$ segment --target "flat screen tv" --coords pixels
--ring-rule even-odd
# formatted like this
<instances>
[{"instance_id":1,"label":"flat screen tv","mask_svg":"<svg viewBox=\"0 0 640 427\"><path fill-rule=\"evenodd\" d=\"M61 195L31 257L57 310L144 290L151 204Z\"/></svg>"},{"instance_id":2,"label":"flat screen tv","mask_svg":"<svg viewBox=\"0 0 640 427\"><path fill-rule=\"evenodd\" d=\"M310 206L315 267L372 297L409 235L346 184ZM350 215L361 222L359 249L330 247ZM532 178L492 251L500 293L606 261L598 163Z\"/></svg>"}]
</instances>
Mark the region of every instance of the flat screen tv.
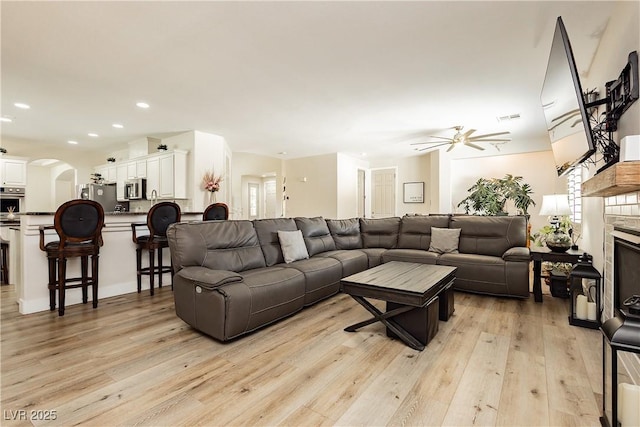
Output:
<instances>
[{"instance_id":1,"label":"flat screen tv","mask_svg":"<svg viewBox=\"0 0 640 427\"><path fill-rule=\"evenodd\" d=\"M567 33L561 17L558 17L541 94L541 100L558 176L564 175L591 156L596 151L588 115L576 65Z\"/></svg>"}]
</instances>

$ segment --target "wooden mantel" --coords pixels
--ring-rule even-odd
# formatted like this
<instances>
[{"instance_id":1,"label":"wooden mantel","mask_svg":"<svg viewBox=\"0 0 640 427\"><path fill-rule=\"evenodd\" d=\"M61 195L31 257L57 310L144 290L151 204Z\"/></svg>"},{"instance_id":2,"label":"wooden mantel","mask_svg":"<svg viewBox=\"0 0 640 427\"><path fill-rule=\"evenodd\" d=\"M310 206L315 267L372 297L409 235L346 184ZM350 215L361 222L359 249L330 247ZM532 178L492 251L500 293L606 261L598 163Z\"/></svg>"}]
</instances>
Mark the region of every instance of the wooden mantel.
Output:
<instances>
[{"instance_id":1,"label":"wooden mantel","mask_svg":"<svg viewBox=\"0 0 640 427\"><path fill-rule=\"evenodd\" d=\"M604 197L628 193L636 191L640 191L640 161L631 161L627 162L619 162L594 176L583 183L581 187L582 192L582 196L591 197L597 196Z\"/></svg>"}]
</instances>

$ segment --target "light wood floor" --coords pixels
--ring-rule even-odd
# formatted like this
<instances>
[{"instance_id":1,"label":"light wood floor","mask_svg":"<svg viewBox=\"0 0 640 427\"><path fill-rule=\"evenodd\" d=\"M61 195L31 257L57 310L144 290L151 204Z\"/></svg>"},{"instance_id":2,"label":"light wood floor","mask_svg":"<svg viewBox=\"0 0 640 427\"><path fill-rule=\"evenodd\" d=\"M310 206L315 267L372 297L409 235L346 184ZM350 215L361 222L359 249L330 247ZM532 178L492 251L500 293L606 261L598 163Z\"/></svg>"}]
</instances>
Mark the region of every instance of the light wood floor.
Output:
<instances>
[{"instance_id":1,"label":"light wood floor","mask_svg":"<svg viewBox=\"0 0 640 427\"><path fill-rule=\"evenodd\" d=\"M165 286L153 296L133 294L101 300L98 309L80 305L68 307L64 318L51 311L26 316L18 315L14 286L1 286L1 383L2 425L72 425L95 426L138 425L281 425L304 426L327 425L483 425L597 425L601 400L601 333L567 325L567 301L545 295L543 304L525 301L455 293L456 312L449 322L439 322L439 333L422 353L388 337L379 323L350 334L342 328L368 317L364 309L346 295L335 296L274 325L225 345L196 332L175 316L171 288ZM56 420L15 421L11 418L52 415L40 411L55 411Z\"/></svg>"}]
</instances>

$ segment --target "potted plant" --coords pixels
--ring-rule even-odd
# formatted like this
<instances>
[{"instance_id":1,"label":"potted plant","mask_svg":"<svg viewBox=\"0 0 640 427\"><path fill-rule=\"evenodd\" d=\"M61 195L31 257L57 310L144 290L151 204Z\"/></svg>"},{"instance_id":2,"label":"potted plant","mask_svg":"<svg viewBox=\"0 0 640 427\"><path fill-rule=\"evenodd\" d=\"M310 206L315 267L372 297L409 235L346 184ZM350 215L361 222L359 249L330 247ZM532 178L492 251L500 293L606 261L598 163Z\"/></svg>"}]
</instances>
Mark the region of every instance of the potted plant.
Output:
<instances>
[{"instance_id":1,"label":"potted plant","mask_svg":"<svg viewBox=\"0 0 640 427\"><path fill-rule=\"evenodd\" d=\"M167 145L165 144L159 144L157 147L158 151L167 151Z\"/></svg>"},{"instance_id":2,"label":"potted plant","mask_svg":"<svg viewBox=\"0 0 640 427\"><path fill-rule=\"evenodd\" d=\"M113 157L108 157L107 160L107 162L112 163L113 163L117 160Z\"/></svg>"},{"instance_id":3,"label":"potted plant","mask_svg":"<svg viewBox=\"0 0 640 427\"><path fill-rule=\"evenodd\" d=\"M528 216L528 209L531 205L535 206L535 202L532 198L533 191L529 184L522 182L523 177L508 174L503 178L479 178L474 185L468 189L469 195L458 204L458 207L462 206L468 215L472 210L474 214L483 215L507 215L505 208L507 201L512 201L517 210L520 215Z\"/></svg>"}]
</instances>

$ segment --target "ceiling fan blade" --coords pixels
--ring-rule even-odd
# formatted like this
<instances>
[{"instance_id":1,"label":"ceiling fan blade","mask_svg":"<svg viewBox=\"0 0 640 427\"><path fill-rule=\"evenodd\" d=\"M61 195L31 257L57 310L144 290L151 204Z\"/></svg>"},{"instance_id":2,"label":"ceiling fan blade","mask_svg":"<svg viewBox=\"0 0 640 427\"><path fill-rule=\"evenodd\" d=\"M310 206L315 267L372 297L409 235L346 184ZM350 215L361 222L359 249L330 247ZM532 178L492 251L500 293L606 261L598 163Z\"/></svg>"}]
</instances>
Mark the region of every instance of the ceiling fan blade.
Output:
<instances>
[{"instance_id":1,"label":"ceiling fan blade","mask_svg":"<svg viewBox=\"0 0 640 427\"><path fill-rule=\"evenodd\" d=\"M482 139L478 140L474 139L468 140L466 141L477 142L491 142L495 141L500 142L509 142L512 140L510 139L504 139L491 138L487 139Z\"/></svg>"},{"instance_id":2,"label":"ceiling fan blade","mask_svg":"<svg viewBox=\"0 0 640 427\"><path fill-rule=\"evenodd\" d=\"M420 151L431 150L438 147L446 145L450 145L450 143L441 143L439 144L434 146L417 149L417 151Z\"/></svg>"},{"instance_id":3,"label":"ceiling fan blade","mask_svg":"<svg viewBox=\"0 0 640 427\"><path fill-rule=\"evenodd\" d=\"M447 149L446 152L449 152L455 148L455 144L451 144L450 148Z\"/></svg>"},{"instance_id":4,"label":"ceiling fan blade","mask_svg":"<svg viewBox=\"0 0 640 427\"><path fill-rule=\"evenodd\" d=\"M472 137L468 138L468 140L476 140L482 138L495 136L506 135L510 134L511 133L507 131L505 132L492 133L490 134L479 135Z\"/></svg>"},{"instance_id":5,"label":"ceiling fan blade","mask_svg":"<svg viewBox=\"0 0 640 427\"><path fill-rule=\"evenodd\" d=\"M415 145L432 144L439 144L443 143L442 141L427 141L423 142L411 143L408 145ZM449 139L447 139L447 142L445 142L447 144L451 143L453 141Z\"/></svg>"},{"instance_id":6,"label":"ceiling fan blade","mask_svg":"<svg viewBox=\"0 0 640 427\"><path fill-rule=\"evenodd\" d=\"M464 142L464 145L477 149L482 151L486 149L482 147L474 144L467 141L468 142Z\"/></svg>"},{"instance_id":7,"label":"ceiling fan blade","mask_svg":"<svg viewBox=\"0 0 640 427\"><path fill-rule=\"evenodd\" d=\"M429 137L432 138L441 139L449 141L453 141L453 139L449 137L445 137L437 136L430 135Z\"/></svg>"},{"instance_id":8,"label":"ceiling fan blade","mask_svg":"<svg viewBox=\"0 0 640 427\"><path fill-rule=\"evenodd\" d=\"M469 130L462 135L464 137L468 139L470 135L476 131L475 129L471 129Z\"/></svg>"}]
</instances>

